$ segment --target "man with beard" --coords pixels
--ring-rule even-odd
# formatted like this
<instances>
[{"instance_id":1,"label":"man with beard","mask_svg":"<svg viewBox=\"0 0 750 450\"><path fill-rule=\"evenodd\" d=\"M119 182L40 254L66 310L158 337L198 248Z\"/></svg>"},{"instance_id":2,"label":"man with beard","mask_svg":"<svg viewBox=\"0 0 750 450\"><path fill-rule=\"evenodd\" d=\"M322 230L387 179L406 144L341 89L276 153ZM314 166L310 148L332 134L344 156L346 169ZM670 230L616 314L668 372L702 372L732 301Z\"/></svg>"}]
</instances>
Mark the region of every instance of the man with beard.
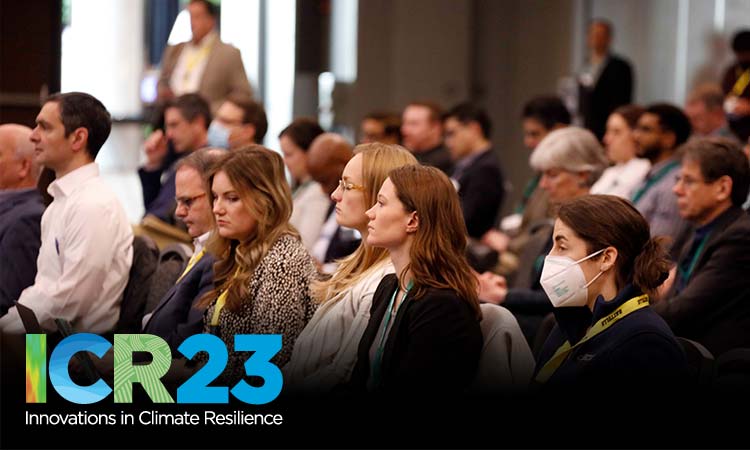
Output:
<instances>
[{"instance_id":1,"label":"man with beard","mask_svg":"<svg viewBox=\"0 0 750 450\"><path fill-rule=\"evenodd\" d=\"M671 252L674 259L689 233L689 224L680 217L676 198L672 191L680 168L679 159L676 154L677 148L687 140L691 132L691 126L688 118L679 108L668 104L655 104L648 107L639 119L634 132L634 137L638 146L637 156L648 159L651 163L651 168L643 182L635 191L631 200L649 223L652 236L669 236L673 238Z\"/></svg>"}]
</instances>

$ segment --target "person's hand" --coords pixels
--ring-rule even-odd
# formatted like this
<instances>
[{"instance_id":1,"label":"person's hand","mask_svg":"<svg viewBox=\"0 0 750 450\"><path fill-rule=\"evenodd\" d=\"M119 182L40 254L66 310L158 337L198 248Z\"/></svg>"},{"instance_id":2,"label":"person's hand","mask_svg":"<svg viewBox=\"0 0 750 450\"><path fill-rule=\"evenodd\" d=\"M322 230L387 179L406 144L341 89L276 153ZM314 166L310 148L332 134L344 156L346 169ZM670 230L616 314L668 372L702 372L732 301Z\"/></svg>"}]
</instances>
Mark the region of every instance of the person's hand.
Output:
<instances>
[{"instance_id":1,"label":"person's hand","mask_svg":"<svg viewBox=\"0 0 750 450\"><path fill-rule=\"evenodd\" d=\"M490 229L481 237L481 242L499 253L502 253L507 250L510 240L509 236L495 229Z\"/></svg>"},{"instance_id":2,"label":"person's hand","mask_svg":"<svg viewBox=\"0 0 750 450\"><path fill-rule=\"evenodd\" d=\"M111 348L100 358L91 352L87 352L89 358L92 362L96 370L101 377L111 385L112 385L114 377L114 372L113 349ZM78 357L72 357L69 362L69 372L80 376L85 374L83 364Z\"/></svg>"},{"instance_id":3,"label":"person's hand","mask_svg":"<svg viewBox=\"0 0 750 450\"><path fill-rule=\"evenodd\" d=\"M732 113L739 116L750 116L750 99L744 98L737 98L733 109Z\"/></svg>"},{"instance_id":4,"label":"person's hand","mask_svg":"<svg viewBox=\"0 0 750 450\"><path fill-rule=\"evenodd\" d=\"M656 303L664 299L672 287L676 277L676 266L669 270L669 274L666 280L657 288L652 300Z\"/></svg>"},{"instance_id":5,"label":"person's hand","mask_svg":"<svg viewBox=\"0 0 750 450\"><path fill-rule=\"evenodd\" d=\"M480 300L499 305L504 302L508 292L507 281L504 277L490 272L485 272L477 276L479 283L479 290L478 295Z\"/></svg>"},{"instance_id":6,"label":"person's hand","mask_svg":"<svg viewBox=\"0 0 750 450\"><path fill-rule=\"evenodd\" d=\"M161 167L167 155L168 150L167 147L167 139L162 130L156 130L147 138L144 144L144 149L147 157L146 170L155 170Z\"/></svg>"}]
</instances>

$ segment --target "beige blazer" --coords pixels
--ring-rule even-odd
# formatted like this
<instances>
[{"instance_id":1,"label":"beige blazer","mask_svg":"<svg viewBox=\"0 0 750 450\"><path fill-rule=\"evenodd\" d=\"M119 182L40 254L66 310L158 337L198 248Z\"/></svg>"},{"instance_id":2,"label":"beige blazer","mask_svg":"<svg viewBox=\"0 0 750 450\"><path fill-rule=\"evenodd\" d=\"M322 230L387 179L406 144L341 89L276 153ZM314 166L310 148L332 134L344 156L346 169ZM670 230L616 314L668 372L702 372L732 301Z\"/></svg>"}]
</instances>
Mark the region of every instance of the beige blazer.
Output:
<instances>
[{"instance_id":1,"label":"beige blazer","mask_svg":"<svg viewBox=\"0 0 750 450\"><path fill-rule=\"evenodd\" d=\"M209 102L213 114L230 94L249 99L252 98L252 90L246 74L239 50L233 46L222 42L216 38L211 49L201 81L198 93ZM165 88L169 87L171 77L185 43L181 43L174 46L168 46L165 50L162 60L160 77L158 82L159 92L159 100L166 100L163 95Z\"/></svg>"}]
</instances>

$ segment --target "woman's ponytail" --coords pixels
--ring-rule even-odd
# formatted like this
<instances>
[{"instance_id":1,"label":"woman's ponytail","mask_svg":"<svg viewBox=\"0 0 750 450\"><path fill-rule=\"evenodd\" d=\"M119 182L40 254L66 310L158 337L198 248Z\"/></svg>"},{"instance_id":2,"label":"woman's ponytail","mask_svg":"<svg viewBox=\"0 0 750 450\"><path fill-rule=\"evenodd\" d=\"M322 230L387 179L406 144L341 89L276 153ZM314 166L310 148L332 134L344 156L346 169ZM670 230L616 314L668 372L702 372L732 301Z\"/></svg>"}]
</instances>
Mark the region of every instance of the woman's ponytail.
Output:
<instances>
[{"instance_id":1,"label":"woman's ponytail","mask_svg":"<svg viewBox=\"0 0 750 450\"><path fill-rule=\"evenodd\" d=\"M659 237L651 238L645 243L641 251L634 260L633 277L633 283L644 292L651 293L665 281L668 275L671 264L665 246L666 237L660 236Z\"/></svg>"}]
</instances>

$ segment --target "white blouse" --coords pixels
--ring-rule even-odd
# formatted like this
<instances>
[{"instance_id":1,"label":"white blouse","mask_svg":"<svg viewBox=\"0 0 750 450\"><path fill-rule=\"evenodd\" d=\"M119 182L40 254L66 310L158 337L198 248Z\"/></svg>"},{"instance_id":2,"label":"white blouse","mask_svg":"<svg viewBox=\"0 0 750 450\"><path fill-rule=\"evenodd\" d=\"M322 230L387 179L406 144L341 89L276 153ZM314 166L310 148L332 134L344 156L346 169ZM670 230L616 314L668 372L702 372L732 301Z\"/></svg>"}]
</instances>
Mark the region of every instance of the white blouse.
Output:
<instances>
[{"instance_id":1,"label":"white blouse","mask_svg":"<svg viewBox=\"0 0 750 450\"><path fill-rule=\"evenodd\" d=\"M321 232L323 225L326 220L331 203L331 199L324 193L319 183L312 181L308 181L299 187L293 194L293 209L290 222L299 232L304 247L310 252L312 252L313 247Z\"/></svg>"},{"instance_id":2,"label":"white blouse","mask_svg":"<svg viewBox=\"0 0 750 450\"><path fill-rule=\"evenodd\" d=\"M606 169L590 190L591 194L602 194L613 195L630 200L634 191L640 184L650 169L651 166L649 160L638 158L633 158L627 162L615 165Z\"/></svg>"},{"instance_id":3,"label":"white blouse","mask_svg":"<svg viewBox=\"0 0 750 450\"><path fill-rule=\"evenodd\" d=\"M369 321L372 298L383 277L395 271L391 261L386 260L370 268L360 281L331 299L320 305L312 318L296 341L290 362L283 369L286 386L294 390L325 392L349 380L357 360L357 353L360 340Z\"/></svg>"}]
</instances>

